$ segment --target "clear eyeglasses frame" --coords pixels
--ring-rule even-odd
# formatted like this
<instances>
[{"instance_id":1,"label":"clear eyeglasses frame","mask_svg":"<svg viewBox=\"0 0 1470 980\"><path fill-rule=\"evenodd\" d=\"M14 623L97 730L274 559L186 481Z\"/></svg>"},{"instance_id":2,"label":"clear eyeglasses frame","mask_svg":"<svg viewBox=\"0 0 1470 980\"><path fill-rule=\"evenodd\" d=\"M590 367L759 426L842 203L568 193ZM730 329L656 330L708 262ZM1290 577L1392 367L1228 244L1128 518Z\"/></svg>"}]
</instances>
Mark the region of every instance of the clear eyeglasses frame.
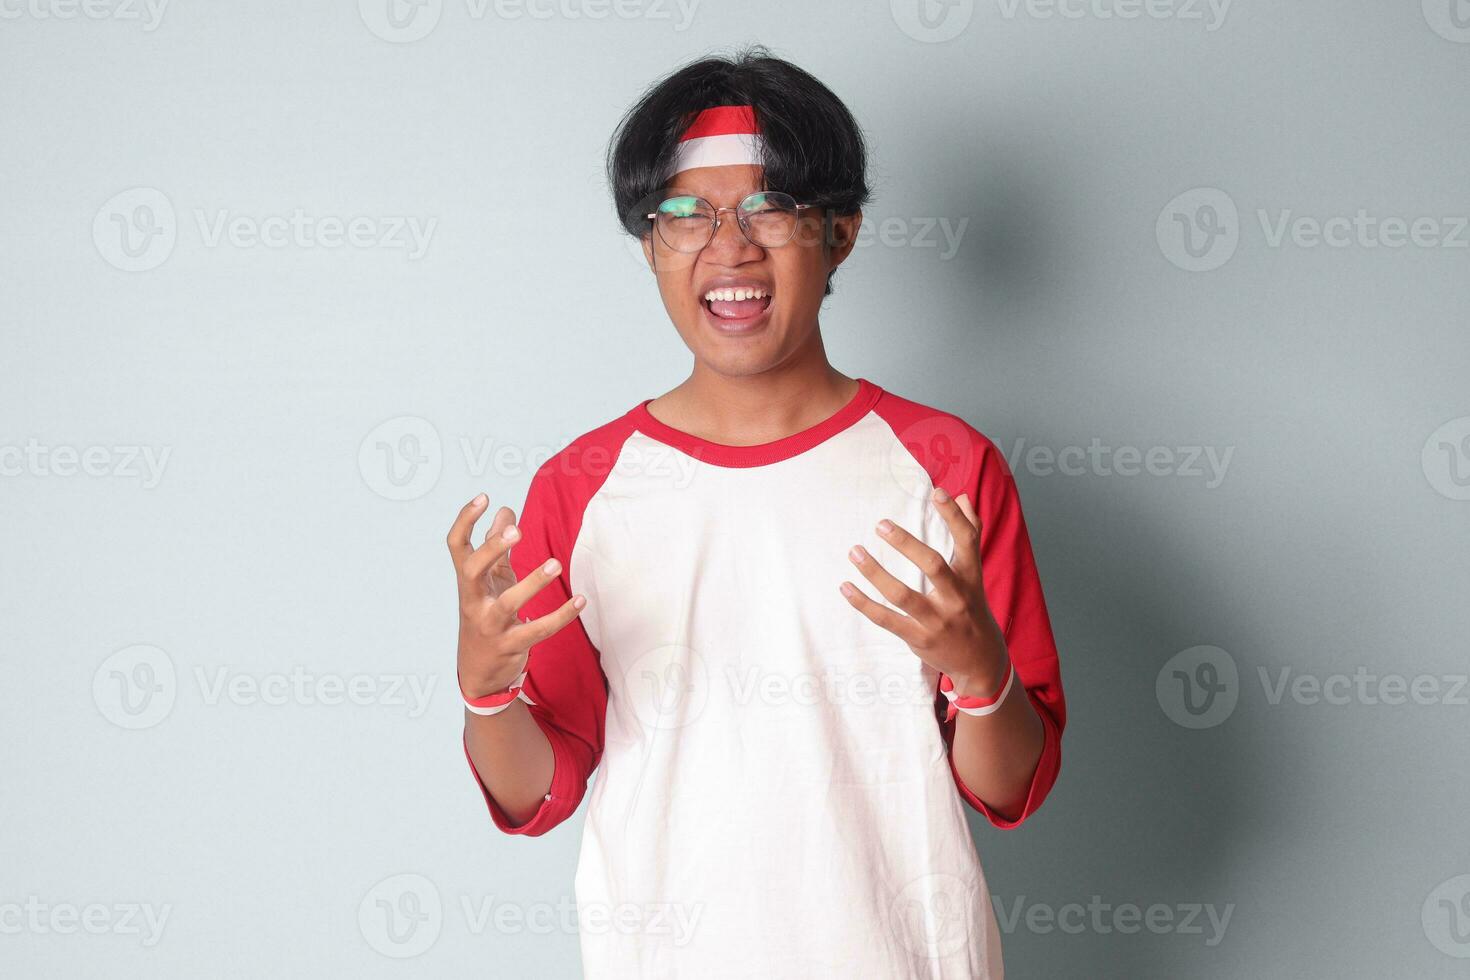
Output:
<instances>
[{"instance_id":1,"label":"clear eyeglasses frame","mask_svg":"<svg viewBox=\"0 0 1470 980\"><path fill-rule=\"evenodd\" d=\"M815 206L797 203L789 194L777 191L757 191L744 198L736 207L716 208L708 201L695 195L677 195L664 200L655 212L644 215L657 230L660 239L673 250L684 253L698 253L712 240L722 220L722 212L734 212L741 231L749 241L761 248L774 248L787 244L794 236L803 212Z\"/></svg>"}]
</instances>

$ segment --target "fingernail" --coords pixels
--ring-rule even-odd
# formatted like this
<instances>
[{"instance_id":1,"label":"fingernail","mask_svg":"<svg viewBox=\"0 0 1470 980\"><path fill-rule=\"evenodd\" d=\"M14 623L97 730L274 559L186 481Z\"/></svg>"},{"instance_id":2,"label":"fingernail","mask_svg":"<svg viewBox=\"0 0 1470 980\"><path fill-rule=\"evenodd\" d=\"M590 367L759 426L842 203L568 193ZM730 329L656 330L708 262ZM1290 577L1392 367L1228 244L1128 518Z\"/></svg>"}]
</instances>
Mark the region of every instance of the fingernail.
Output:
<instances>
[{"instance_id":1,"label":"fingernail","mask_svg":"<svg viewBox=\"0 0 1470 980\"><path fill-rule=\"evenodd\" d=\"M854 592L853 586L847 582L843 582L840 587L840 590L844 596L852 596Z\"/></svg>"},{"instance_id":2,"label":"fingernail","mask_svg":"<svg viewBox=\"0 0 1470 980\"><path fill-rule=\"evenodd\" d=\"M519 535L518 528L514 525L510 525L502 531L502 538L507 541L514 541Z\"/></svg>"},{"instance_id":3,"label":"fingernail","mask_svg":"<svg viewBox=\"0 0 1470 980\"><path fill-rule=\"evenodd\" d=\"M852 561L859 564L866 559L867 553L862 546L853 546L849 552L849 556Z\"/></svg>"},{"instance_id":4,"label":"fingernail","mask_svg":"<svg viewBox=\"0 0 1470 980\"><path fill-rule=\"evenodd\" d=\"M574 608L579 609L585 608L586 600L584 596L579 595L574 597L572 601Z\"/></svg>"},{"instance_id":5,"label":"fingernail","mask_svg":"<svg viewBox=\"0 0 1470 980\"><path fill-rule=\"evenodd\" d=\"M475 497L472 501L472 504L476 506L481 506L487 502L487 495L482 492Z\"/></svg>"},{"instance_id":6,"label":"fingernail","mask_svg":"<svg viewBox=\"0 0 1470 980\"><path fill-rule=\"evenodd\" d=\"M933 494L933 499L939 503L946 503L950 498L946 491L941 487L935 487Z\"/></svg>"},{"instance_id":7,"label":"fingernail","mask_svg":"<svg viewBox=\"0 0 1470 980\"><path fill-rule=\"evenodd\" d=\"M542 566L542 570L549 575L554 575L558 573L561 567L560 562L553 557Z\"/></svg>"},{"instance_id":8,"label":"fingernail","mask_svg":"<svg viewBox=\"0 0 1470 980\"><path fill-rule=\"evenodd\" d=\"M887 519L882 519L877 525L878 532L885 535L891 533L894 529L892 522Z\"/></svg>"}]
</instances>

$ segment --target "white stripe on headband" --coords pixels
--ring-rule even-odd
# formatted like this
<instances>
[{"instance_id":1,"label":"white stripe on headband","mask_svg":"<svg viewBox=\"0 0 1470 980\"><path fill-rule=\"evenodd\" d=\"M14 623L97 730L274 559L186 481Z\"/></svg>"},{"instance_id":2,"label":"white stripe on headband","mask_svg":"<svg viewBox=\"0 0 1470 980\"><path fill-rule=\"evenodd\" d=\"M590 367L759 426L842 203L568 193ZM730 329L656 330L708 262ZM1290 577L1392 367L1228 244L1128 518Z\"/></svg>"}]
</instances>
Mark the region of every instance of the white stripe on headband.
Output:
<instances>
[{"instance_id":1,"label":"white stripe on headband","mask_svg":"<svg viewBox=\"0 0 1470 980\"><path fill-rule=\"evenodd\" d=\"M700 112L682 134L674 155L672 174L698 167L750 164L759 165L763 162L764 145L753 108L749 105L727 106L712 106Z\"/></svg>"},{"instance_id":2,"label":"white stripe on headband","mask_svg":"<svg viewBox=\"0 0 1470 980\"><path fill-rule=\"evenodd\" d=\"M763 138L758 134L739 133L704 137L686 140L680 143L676 151L673 166L674 173L693 168L729 165L750 164L760 165L763 160Z\"/></svg>"}]
</instances>

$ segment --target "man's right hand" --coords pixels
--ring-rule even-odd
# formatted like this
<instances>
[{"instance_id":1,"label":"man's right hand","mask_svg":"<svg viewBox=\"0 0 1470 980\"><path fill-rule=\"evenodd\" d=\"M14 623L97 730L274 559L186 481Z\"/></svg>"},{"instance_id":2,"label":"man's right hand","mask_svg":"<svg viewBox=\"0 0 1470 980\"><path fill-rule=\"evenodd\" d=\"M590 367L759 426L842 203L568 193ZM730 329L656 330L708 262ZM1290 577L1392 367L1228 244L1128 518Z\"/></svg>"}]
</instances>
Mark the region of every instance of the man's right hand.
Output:
<instances>
[{"instance_id":1,"label":"man's right hand","mask_svg":"<svg viewBox=\"0 0 1470 980\"><path fill-rule=\"evenodd\" d=\"M523 622L518 615L521 607L560 573L562 564L552 557L526 579L518 582L509 562L510 547L520 538L513 511L506 506L498 509L479 549L471 544L474 525L488 507L488 498L482 493L463 507L448 533L447 542L457 574L460 603L458 666L462 694L473 699L504 691L523 672L532 646L556 633L578 616L585 605L585 597L576 594L554 611L535 620Z\"/></svg>"}]
</instances>

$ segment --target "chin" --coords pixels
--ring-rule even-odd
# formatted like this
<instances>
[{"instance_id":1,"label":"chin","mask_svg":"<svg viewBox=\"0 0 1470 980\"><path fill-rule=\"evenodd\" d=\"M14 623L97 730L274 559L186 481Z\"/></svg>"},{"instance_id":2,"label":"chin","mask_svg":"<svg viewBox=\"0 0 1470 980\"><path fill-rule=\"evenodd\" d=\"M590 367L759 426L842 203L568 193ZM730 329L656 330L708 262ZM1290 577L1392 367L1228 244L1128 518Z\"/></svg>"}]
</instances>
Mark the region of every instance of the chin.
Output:
<instances>
[{"instance_id":1,"label":"chin","mask_svg":"<svg viewBox=\"0 0 1470 980\"><path fill-rule=\"evenodd\" d=\"M782 360L780 352L773 349L766 349L763 344L740 350L702 348L696 356L711 370L724 377L744 377L762 374L778 366Z\"/></svg>"}]
</instances>

